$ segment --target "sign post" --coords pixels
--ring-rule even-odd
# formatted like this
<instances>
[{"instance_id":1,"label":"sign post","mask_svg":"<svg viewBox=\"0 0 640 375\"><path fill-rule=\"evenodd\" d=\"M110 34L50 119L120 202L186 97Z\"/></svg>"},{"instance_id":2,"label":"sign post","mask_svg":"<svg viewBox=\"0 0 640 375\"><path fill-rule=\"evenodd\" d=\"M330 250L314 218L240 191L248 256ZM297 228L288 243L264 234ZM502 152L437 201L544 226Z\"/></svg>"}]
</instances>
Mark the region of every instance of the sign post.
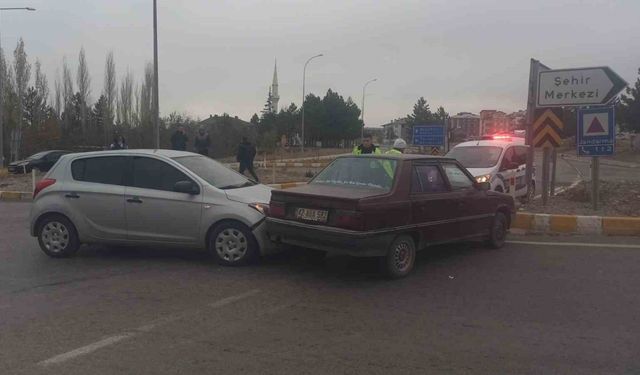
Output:
<instances>
[{"instance_id":1,"label":"sign post","mask_svg":"<svg viewBox=\"0 0 640 375\"><path fill-rule=\"evenodd\" d=\"M578 111L578 122L576 143L578 156L588 156L592 157L591 169L592 189L592 201L594 210L598 210L599 202L599 156L613 155L615 148L615 114L614 107L601 107L599 108L582 109Z\"/></svg>"},{"instance_id":2,"label":"sign post","mask_svg":"<svg viewBox=\"0 0 640 375\"><path fill-rule=\"evenodd\" d=\"M538 86L538 76L541 71L549 70L550 69L537 60L531 58L530 63L530 69L528 95L526 117L526 138L525 142L529 147L527 157L525 176L527 189L527 197L531 196L532 189L534 188L531 184L533 173L535 152L533 146L533 124L535 117L536 102Z\"/></svg>"},{"instance_id":3,"label":"sign post","mask_svg":"<svg viewBox=\"0 0 640 375\"><path fill-rule=\"evenodd\" d=\"M440 153L439 149L446 150L447 137L446 126L443 124L430 124L426 125L417 125L413 126L413 145L424 146L431 149L430 155L439 155Z\"/></svg>"},{"instance_id":4,"label":"sign post","mask_svg":"<svg viewBox=\"0 0 640 375\"><path fill-rule=\"evenodd\" d=\"M547 204L549 196L550 178L550 170L549 165L552 148L555 154L555 150L562 142L561 137L564 127L563 120L562 108L542 108L535 111L535 119L533 123L532 142L532 146L536 148L543 148L542 183L542 195L543 205Z\"/></svg>"}]
</instances>

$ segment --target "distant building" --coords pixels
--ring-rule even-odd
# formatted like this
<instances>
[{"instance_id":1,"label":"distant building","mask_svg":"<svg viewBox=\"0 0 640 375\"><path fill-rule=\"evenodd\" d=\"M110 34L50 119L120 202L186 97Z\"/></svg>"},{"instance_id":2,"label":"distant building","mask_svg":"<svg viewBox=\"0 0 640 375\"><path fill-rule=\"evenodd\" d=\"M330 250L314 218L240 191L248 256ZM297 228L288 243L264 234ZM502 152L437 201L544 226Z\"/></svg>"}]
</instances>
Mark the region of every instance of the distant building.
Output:
<instances>
[{"instance_id":1,"label":"distant building","mask_svg":"<svg viewBox=\"0 0 640 375\"><path fill-rule=\"evenodd\" d=\"M409 142L411 141L412 137L412 127L407 124L407 118L401 118L392 121L388 123L381 126L384 130L384 140L393 140L397 138L402 138Z\"/></svg>"},{"instance_id":2,"label":"distant building","mask_svg":"<svg viewBox=\"0 0 640 375\"><path fill-rule=\"evenodd\" d=\"M460 139L460 140L474 136L480 136L480 116L469 112L461 112L456 115L450 117L449 122L450 126L450 130L453 136L456 140Z\"/></svg>"},{"instance_id":3,"label":"distant building","mask_svg":"<svg viewBox=\"0 0 640 375\"><path fill-rule=\"evenodd\" d=\"M481 110L480 113L480 135L506 132L510 132L509 125L510 122L505 112L495 110Z\"/></svg>"}]
</instances>

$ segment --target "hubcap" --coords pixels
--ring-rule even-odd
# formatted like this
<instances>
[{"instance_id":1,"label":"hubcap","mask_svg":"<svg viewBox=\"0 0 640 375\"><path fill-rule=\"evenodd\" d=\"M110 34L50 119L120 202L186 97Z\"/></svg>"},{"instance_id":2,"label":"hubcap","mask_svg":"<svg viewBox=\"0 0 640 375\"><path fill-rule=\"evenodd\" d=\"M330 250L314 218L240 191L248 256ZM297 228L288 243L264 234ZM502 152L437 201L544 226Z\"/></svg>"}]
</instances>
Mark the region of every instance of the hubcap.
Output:
<instances>
[{"instance_id":1,"label":"hubcap","mask_svg":"<svg viewBox=\"0 0 640 375\"><path fill-rule=\"evenodd\" d=\"M238 261L244 257L248 248L248 242L244 234L236 229L230 228L224 230L219 233L215 240L215 248L218 255L223 259L230 262Z\"/></svg>"},{"instance_id":2,"label":"hubcap","mask_svg":"<svg viewBox=\"0 0 640 375\"><path fill-rule=\"evenodd\" d=\"M413 255L408 244L404 242L398 244L394 250L392 255L393 257L393 263L396 269L401 272L405 271L410 267L412 260Z\"/></svg>"},{"instance_id":3,"label":"hubcap","mask_svg":"<svg viewBox=\"0 0 640 375\"><path fill-rule=\"evenodd\" d=\"M53 221L46 224L42 230L41 238L44 245L46 249L54 253L58 253L65 250L69 243L69 232L67 228L62 224L58 222Z\"/></svg>"}]
</instances>

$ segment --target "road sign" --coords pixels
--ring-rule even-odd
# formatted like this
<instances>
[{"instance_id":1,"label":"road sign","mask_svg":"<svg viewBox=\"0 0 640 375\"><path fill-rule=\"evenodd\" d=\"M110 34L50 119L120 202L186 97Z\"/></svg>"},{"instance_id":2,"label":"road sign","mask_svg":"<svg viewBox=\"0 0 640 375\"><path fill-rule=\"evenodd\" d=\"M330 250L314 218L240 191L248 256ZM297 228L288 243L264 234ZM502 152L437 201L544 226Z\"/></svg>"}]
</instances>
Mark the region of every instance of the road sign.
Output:
<instances>
[{"instance_id":1,"label":"road sign","mask_svg":"<svg viewBox=\"0 0 640 375\"><path fill-rule=\"evenodd\" d=\"M432 147L431 150L430 154L434 156L436 156L440 155L440 151L438 147Z\"/></svg>"},{"instance_id":2,"label":"road sign","mask_svg":"<svg viewBox=\"0 0 640 375\"><path fill-rule=\"evenodd\" d=\"M563 114L563 110L560 108L548 108L546 109L536 109L534 115L532 143L534 147L540 148L557 147L562 143L561 136L563 132L564 125L562 120Z\"/></svg>"},{"instance_id":3,"label":"road sign","mask_svg":"<svg viewBox=\"0 0 640 375\"><path fill-rule=\"evenodd\" d=\"M446 141L446 128L444 124L430 124L426 125L415 125L413 128L413 144L415 145L435 147L445 147Z\"/></svg>"},{"instance_id":4,"label":"road sign","mask_svg":"<svg viewBox=\"0 0 640 375\"><path fill-rule=\"evenodd\" d=\"M616 96L628 83L608 67L593 67L587 68L567 69L540 71L538 78L537 107L583 106L592 105L604 105Z\"/></svg>"},{"instance_id":5,"label":"road sign","mask_svg":"<svg viewBox=\"0 0 640 375\"><path fill-rule=\"evenodd\" d=\"M578 156L604 156L613 154L615 146L615 116L613 107L603 107L597 108L578 110L577 143L576 141Z\"/></svg>"}]
</instances>

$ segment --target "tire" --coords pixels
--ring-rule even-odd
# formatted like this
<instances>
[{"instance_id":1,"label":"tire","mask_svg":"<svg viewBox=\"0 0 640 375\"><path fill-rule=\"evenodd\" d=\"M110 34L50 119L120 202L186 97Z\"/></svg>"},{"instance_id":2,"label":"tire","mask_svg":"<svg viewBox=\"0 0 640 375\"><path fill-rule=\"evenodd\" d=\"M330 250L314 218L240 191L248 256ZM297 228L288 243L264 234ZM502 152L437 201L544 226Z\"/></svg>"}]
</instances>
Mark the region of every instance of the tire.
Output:
<instances>
[{"instance_id":1,"label":"tire","mask_svg":"<svg viewBox=\"0 0 640 375\"><path fill-rule=\"evenodd\" d=\"M502 248L504 246L506 238L508 222L507 217L501 212L497 212L492 223L488 242L487 243L489 247L496 249Z\"/></svg>"},{"instance_id":2,"label":"tire","mask_svg":"<svg viewBox=\"0 0 640 375\"><path fill-rule=\"evenodd\" d=\"M500 193L504 193L504 189L500 186L497 186L495 189L495 191Z\"/></svg>"},{"instance_id":3,"label":"tire","mask_svg":"<svg viewBox=\"0 0 640 375\"><path fill-rule=\"evenodd\" d=\"M208 250L218 264L229 266L242 266L256 261L259 255L259 247L256 239L248 227L241 223L232 221L227 221L216 226L209 238Z\"/></svg>"},{"instance_id":4,"label":"tire","mask_svg":"<svg viewBox=\"0 0 640 375\"><path fill-rule=\"evenodd\" d=\"M393 279L403 278L411 272L414 266L416 257L416 246L413 238L407 235L399 235L392 243L389 248L387 255L381 258L380 261L381 268L385 275Z\"/></svg>"},{"instance_id":5,"label":"tire","mask_svg":"<svg viewBox=\"0 0 640 375\"><path fill-rule=\"evenodd\" d=\"M44 253L53 258L60 258L71 257L78 251L80 244L76 228L67 218L61 215L56 214L45 217L39 225L37 229L37 236L40 247Z\"/></svg>"}]
</instances>

